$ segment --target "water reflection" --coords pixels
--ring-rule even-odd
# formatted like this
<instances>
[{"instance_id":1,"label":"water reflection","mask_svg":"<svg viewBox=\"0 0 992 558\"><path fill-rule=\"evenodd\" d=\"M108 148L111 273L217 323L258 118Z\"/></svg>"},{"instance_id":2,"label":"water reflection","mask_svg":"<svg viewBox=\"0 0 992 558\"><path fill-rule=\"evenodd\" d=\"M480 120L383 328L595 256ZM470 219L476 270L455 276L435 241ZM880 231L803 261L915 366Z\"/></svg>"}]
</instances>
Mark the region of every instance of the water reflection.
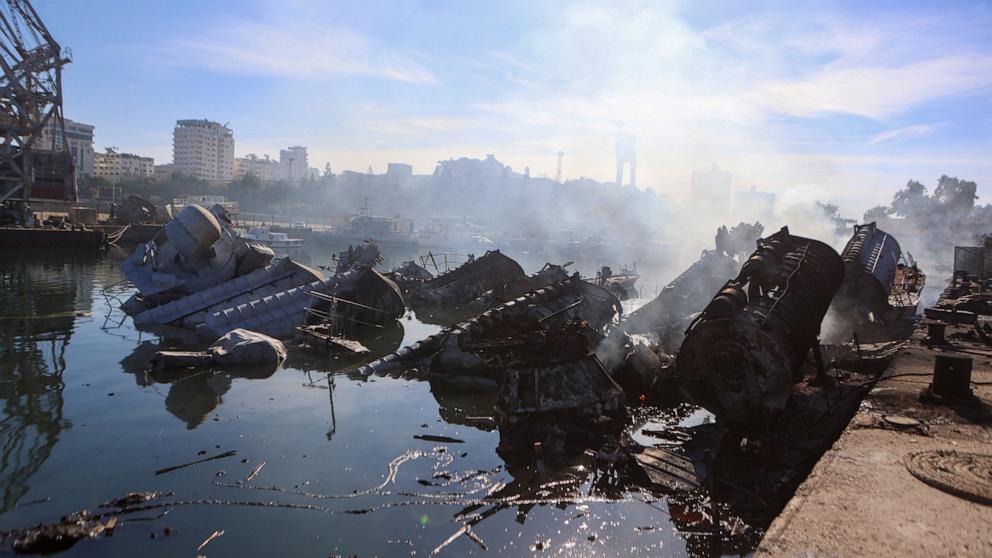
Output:
<instances>
[{"instance_id":1,"label":"water reflection","mask_svg":"<svg viewBox=\"0 0 992 558\"><path fill-rule=\"evenodd\" d=\"M93 259L63 256L28 260L24 254L6 254L0 261L0 384L0 397L3 407L0 435L3 450L0 459L0 514L13 508L29 489L28 480L48 458L62 431L72 425L63 418L63 373L66 368L65 354L77 318L87 315L92 305L93 278L89 270Z\"/></svg>"},{"instance_id":2,"label":"water reflection","mask_svg":"<svg viewBox=\"0 0 992 558\"><path fill-rule=\"evenodd\" d=\"M223 369L211 367L188 369L154 370L150 364L153 355L160 350L170 350L176 348L178 344L164 340L143 340L130 355L121 360L122 369L127 373L133 374L138 385L145 387L168 384L169 388L165 400L165 407L173 415L185 423L187 428L191 430L202 424L211 413L221 405L224 396L230 389L234 379L248 379L255 380L266 379L272 376L278 368L277 364L236 366Z\"/></svg>"},{"instance_id":3,"label":"water reflection","mask_svg":"<svg viewBox=\"0 0 992 558\"><path fill-rule=\"evenodd\" d=\"M165 406L168 411L186 424L187 429L194 429L205 421L209 414L222 404L222 398L230 389L234 378L256 380L270 378L277 368L274 364L265 366L238 366L223 370L198 370L191 372L187 370L171 371L151 371L148 376L157 383L170 385L165 401Z\"/></svg>"}]
</instances>

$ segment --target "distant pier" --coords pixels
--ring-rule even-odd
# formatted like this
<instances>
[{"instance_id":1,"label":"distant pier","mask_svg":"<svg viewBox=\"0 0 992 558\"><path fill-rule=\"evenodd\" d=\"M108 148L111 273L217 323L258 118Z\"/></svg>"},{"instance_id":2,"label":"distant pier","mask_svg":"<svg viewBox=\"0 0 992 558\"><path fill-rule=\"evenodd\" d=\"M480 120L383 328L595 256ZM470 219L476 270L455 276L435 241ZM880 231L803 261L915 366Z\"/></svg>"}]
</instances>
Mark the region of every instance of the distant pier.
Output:
<instances>
[{"instance_id":1,"label":"distant pier","mask_svg":"<svg viewBox=\"0 0 992 558\"><path fill-rule=\"evenodd\" d=\"M4 227L0 229L0 248L60 249L75 249L98 250L105 244L105 234L99 230L82 230Z\"/></svg>"}]
</instances>

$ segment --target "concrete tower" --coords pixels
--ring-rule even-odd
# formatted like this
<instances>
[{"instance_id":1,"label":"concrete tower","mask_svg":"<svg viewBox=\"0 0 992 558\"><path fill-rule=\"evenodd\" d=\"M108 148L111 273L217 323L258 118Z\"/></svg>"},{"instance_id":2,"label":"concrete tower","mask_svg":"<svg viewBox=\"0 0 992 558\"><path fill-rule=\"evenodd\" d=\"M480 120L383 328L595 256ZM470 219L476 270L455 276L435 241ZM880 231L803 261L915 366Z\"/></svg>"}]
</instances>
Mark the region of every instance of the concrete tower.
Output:
<instances>
[{"instance_id":1,"label":"concrete tower","mask_svg":"<svg viewBox=\"0 0 992 558\"><path fill-rule=\"evenodd\" d=\"M624 163L629 163L630 175L630 185L636 186L636 138L633 134L625 133L618 133L616 139L616 182L618 186L623 186L623 167Z\"/></svg>"}]
</instances>

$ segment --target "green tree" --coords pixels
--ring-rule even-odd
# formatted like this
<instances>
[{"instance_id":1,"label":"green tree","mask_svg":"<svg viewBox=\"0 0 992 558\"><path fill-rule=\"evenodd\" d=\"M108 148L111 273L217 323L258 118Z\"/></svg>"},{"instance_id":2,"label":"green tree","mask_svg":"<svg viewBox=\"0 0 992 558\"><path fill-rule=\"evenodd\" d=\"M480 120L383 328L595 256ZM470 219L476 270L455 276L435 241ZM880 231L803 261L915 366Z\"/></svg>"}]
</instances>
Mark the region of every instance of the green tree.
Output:
<instances>
[{"instance_id":1,"label":"green tree","mask_svg":"<svg viewBox=\"0 0 992 558\"><path fill-rule=\"evenodd\" d=\"M869 223L888 216L892 210L885 206L877 206L872 208L871 208L864 213L863 222Z\"/></svg>"},{"instance_id":2,"label":"green tree","mask_svg":"<svg viewBox=\"0 0 992 558\"><path fill-rule=\"evenodd\" d=\"M938 185L933 194L933 199L946 213L959 215L969 213L974 207L976 197L977 183L943 175L939 180Z\"/></svg>"},{"instance_id":3,"label":"green tree","mask_svg":"<svg viewBox=\"0 0 992 558\"><path fill-rule=\"evenodd\" d=\"M904 217L914 217L926 214L929 210L930 202L926 186L915 180L910 180L904 189L897 191L893 199L891 206L893 211L897 214Z\"/></svg>"}]
</instances>

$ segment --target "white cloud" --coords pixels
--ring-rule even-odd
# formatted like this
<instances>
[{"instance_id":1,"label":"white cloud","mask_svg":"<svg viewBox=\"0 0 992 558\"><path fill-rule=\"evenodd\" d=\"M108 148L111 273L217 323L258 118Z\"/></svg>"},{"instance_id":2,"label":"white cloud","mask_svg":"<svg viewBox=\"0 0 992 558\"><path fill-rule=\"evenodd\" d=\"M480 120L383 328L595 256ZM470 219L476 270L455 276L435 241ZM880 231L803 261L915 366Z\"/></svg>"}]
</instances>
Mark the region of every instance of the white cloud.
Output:
<instances>
[{"instance_id":1,"label":"white cloud","mask_svg":"<svg viewBox=\"0 0 992 558\"><path fill-rule=\"evenodd\" d=\"M992 86L992 55L956 55L914 62L896 67L878 67L869 65L840 68L828 67L805 78L793 80L775 80L758 86L752 93L757 101L764 104L770 110L806 117L827 113L847 113L880 120L896 116L932 100L953 96L987 92Z\"/></svg>"},{"instance_id":2,"label":"white cloud","mask_svg":"<svg viewBox=\"0 0 992 558\"><path fill-rule=\"evenodd\" d=\"M320 80L330 75L349 75L413 83L437 83L435 76L416 60L374 43L360 33L331 23L300 18L260 22L247 20L236 21L193 31L194 38L181 38L165 49L169 62L176 65L200 67L224 73Z\"/></svg>"},{"instance_id":3,"label":"white cloud","mask_svg":"<svg viewBox=\"0 0 992 558\"><path fill-rule=\"evenodd\" d=\"M924 137L929 135L935 130L936 126L928 124L918 124L884 131L877 134L869 140L868 144L874 144L899 138L907 138Z\"/></svg>"}]
</instances>

